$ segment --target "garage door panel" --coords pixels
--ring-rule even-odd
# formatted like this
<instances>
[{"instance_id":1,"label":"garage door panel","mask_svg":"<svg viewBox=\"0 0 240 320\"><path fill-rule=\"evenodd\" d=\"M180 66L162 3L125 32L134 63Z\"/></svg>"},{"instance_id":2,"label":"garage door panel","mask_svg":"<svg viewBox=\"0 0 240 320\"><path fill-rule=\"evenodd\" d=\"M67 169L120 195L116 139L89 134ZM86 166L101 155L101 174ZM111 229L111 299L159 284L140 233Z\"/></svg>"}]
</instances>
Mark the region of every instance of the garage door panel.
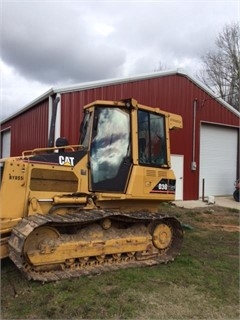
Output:
<instances>
[{"instance_id":1,"label":"garage door panel","mask_svg":"<svg viewBox=\"0 0 240 320\"><path fill-rule=\"evenodd\" d=\"M205 179L205 196L214 195L231 195L233 191L233 184L236 177L237 159L237 130L235 129L222 126L203 125L201 126L200 143L200 183L199 190L202 191L202 180Z\"/></svg>"}]
</instances>

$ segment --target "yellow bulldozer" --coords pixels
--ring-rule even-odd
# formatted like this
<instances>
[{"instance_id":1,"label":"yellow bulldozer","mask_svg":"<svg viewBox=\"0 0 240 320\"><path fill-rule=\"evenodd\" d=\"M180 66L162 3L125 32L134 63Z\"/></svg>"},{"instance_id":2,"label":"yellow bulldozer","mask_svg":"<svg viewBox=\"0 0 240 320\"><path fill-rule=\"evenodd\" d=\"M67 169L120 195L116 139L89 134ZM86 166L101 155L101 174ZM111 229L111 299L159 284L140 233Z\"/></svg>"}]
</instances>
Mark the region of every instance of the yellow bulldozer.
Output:
<instances>
[{"instance_id":1,"label":"yellow bulldozer","mask_svg":"<svg viewBox=\"0 0 240 320\"><path fill-rule=\"evenodd\" d=\"M142 105L132 98L120 101L96 101L85 106L83 120L81 124L79 145L69 145L67 138L58 138L53 146L23 152L21 156L0 159L2 174L0 195L1 213L1 258L9 257L28 279L43 281L52 281L136 266L148 266L172 261L180 253L183 237L182 224L174 217L160 214L158 210L161 201L173 201L175 196L176 180L170 164L170 147L169 130L182 128L182 116L162 111L161 109Z\"/></svg>"}]
</instances>

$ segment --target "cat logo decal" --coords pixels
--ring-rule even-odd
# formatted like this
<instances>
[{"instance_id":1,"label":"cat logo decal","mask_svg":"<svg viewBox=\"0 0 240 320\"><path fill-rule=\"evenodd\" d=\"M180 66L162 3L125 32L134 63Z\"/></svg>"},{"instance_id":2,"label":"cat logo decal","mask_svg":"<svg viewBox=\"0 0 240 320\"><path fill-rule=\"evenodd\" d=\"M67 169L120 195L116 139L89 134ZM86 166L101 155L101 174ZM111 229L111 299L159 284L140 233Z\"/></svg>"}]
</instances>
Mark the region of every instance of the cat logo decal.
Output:
<instances>
[{"instance_id":1,"label":"cat logo decal","mask_svg":"<svg viewBox=\"0 0 240 320\"><path fill-rule=\"evenodd\" d=\"M59 157L59 164L63 166L74 166L74 157L62 156L64 155L60 156Z\"/></svg>"}]
</instances>

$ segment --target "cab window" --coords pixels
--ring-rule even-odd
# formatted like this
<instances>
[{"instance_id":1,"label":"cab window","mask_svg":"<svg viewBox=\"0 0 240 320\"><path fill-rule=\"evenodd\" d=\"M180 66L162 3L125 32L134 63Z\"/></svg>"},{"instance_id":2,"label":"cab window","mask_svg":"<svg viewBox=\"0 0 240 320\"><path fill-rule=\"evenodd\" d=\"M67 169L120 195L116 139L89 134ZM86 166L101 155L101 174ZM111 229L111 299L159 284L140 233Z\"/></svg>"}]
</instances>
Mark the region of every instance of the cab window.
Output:
<instances>
[{"instance_id":1,"label":"cab window","mask_svg":"<svg viewBox=\"0 0 240 320\"><path fill-rule=\"evenodd\" d=\"M100 107L101 108L96 108L94 118L92 139L90 153L91 172L92 184L92 190L97 191L123 191L125 188L129 170L131 165L130 158L130 117L128 112L124 110L116 108Z\"/></svg>"},{"instance_id":2,"label":"cab window","mask_svg":"<svg viewBox=\"0 0 240 320\"><path fill-rule=\"evenodd\" d=\"M165 118L164 116L140 110L138 112L138 141L139 159L139 163L143 165L158 166L167 165L166 147L165 124Z\"/></svg>"}]
</instances>

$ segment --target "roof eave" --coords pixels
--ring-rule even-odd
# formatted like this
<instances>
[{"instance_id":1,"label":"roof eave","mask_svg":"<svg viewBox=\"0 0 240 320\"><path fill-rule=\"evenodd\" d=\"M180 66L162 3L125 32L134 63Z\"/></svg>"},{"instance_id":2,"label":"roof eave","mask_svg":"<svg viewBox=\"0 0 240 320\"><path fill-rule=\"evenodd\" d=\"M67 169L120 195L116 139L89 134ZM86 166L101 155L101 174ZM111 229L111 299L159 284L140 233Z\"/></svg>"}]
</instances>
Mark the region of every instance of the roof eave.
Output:
<instances>
[{"instance_id":1,"label":"roof eave","mask_svg":"<svg viewBox=\"0 0 240 320\"><path fill-rule=\"evenodd\" d=\"M37 104L41 102L47 98L51 95L55 93L52 87L51 89L50 89L32 101L17 112L2 120L0 123L2 126L2 124L7 122L19 115L30 109Z\"/></svg>"},{"instance_id":2,"label":"roof eave","mask_svg":"<svg viewBox=\"0 0 240 320\"><path fill-rule=\"evenodd\" d=\"M122 78L117 78L105 80L96 81L83 83L81 84L77 84L73 86L63 87L55 87L54 90L55 93L64 93L95 88L103 86L113 85L123 83L131 82L133 81L149 79L173 75L181 75L187 78L196 85L202 89L208 94L216 100L223 105L233 113L239 117L240 117L240 112L233 107L221 98L217 96L214 92L201 82L195 78L186 73L182 68L177 69L164 71L160 71L152 73L147 73L139 75Z\"/></svg>"},{"instance_id":3,"label":"roof eave","mask_svg":"<svg viewBox=\"0 0 240 320\"><path fill-rule=\"evenodd\" d=\"M115 78L104 80L100 80L88 82L86 82L74 85L65 87L55 87L53 88L55 93L64 93L82 90L85 90L99 87L104 86L126 83L134 81L141 80L156 78L160 76L162 77L176 74L179 72L175 69L173 70L163 71L151 73L146 73L139 75L120 78Z\"/></svg>"},{"instance_id":4,"label":"roof eave","mask_svg":"<svg viewBox=\"0 0 240 320\"><path fill-rule=\"evenodd\" d=\"M126 83L136 81L149 79L167 76L176 75L181 75L187 78L196 85L203 90L233 113L240 118L240 112L227 103L227 102L220 98L211 90L205 85L198 80L193 77L189 75L182 69L175 69L173 70L161 71L149 73L142 74L140 75L121 78L116 78L112 79L95 81L82 83L71 86L63 87L54 87L50 89L40 96L28 104L19 111L18 112L3 120L1 123L2 124L21 114L40 102L47 98L51 95L59 93L64 93L84 90L96 88L103 86L108 86L122 83Z\"/></svg>"},{"instance_id":5,"label":"roof eave","mask_svg":"<svg viewBox=\"0 0 240 320\"><path fill-rule=\"evenodd\" d=\"M223 105L233 113L237 116L240 117L240 112L221 98L216 94L209 88L203 83L195 78L182 71L179 71L178 74L180 74L188 78L189 80L202 89L207 93L215 100L222 104Z\"/></svg>"}]
</instances>

